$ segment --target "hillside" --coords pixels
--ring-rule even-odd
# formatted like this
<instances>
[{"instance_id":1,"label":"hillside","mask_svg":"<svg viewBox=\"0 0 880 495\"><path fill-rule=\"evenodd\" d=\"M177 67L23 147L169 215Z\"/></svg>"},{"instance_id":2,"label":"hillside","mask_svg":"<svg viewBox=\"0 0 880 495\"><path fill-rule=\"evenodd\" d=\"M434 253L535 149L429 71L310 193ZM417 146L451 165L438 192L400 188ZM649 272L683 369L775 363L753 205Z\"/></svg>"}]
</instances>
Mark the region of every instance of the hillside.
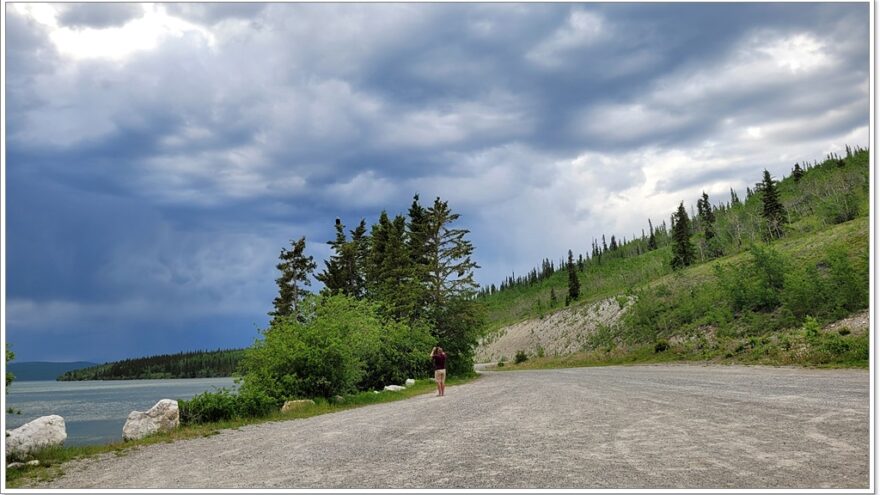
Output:
<instances>
[{"instance_id":1,"label":"hillside","mask_svg":"<svg viewBox=\"0 0 880 495\"><path fill-rule=\"evenodd\" d=\"M101 380L153 379L230 377L237 369L244 351L240 349L235 350L197 351L129 359L68 371L56 377L60 381Z\"/></svg>"},{"instance_id":2,"label":"hillside","mask_svg":"<svg viewBox=\"0 0 880 495\"><path fill-rule=\"evenodd\" d=\"M33 381L54 380L60 375L66 372L98 365L97 363L87 362L48 362L34 361L32 362L15 362L7 364L7 371L15 374L15 381Z\"/></svg>"},{"instance_id":3,"label":"hillside","mask_svg":"<svg viewBox=\"0 0 880 495\"><path fill-rule=\"evenodd\" d=\"M673 272L671 239L664 223L654 229L656 249L649 249L646 237L619 244L616 251L595 249L574 266L582 292L567 308L563 299L568 290L567 270L536 270L527 276L507 279L500 288L484 290L480 297L488 310L490 326L477 351L478 361L513 360L515 349L533 357L590 353L590 360L650 358L720 359L867 365L867 333L836 328L805 340L803 326L827 325L868 308L869 182L869 158L867 150L856 150L845 157L829 156L825 161L805 166L799 177L789 176L775 184L788 219L782 238L767 241L761 232L762 191L757 186L742 202L732 193L730 202L711 206L714 218L711 224L699 216L692 218L691 240L697 251L697 263ZM590 316L594 308L618 302L627 306L608 321ZM551 305L551 290L557 302Z\"/></svg>"}]
</instances>

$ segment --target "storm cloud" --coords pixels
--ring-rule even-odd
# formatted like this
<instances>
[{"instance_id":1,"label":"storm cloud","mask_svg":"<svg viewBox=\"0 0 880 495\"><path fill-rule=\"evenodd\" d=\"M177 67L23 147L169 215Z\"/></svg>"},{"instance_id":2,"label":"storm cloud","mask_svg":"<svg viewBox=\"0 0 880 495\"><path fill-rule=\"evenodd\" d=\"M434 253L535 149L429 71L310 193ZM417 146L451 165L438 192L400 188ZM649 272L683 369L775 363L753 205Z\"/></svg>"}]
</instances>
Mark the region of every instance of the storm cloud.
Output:
<instances>
[{"instance_id":1,"label":"storm cloud","mask_svg":"<svg viewBox=\"0 0 880 495\"><path fill-rule=\"evenodd\" d=\"M21 359L102 360L160 352L248 345L266 323L274 292L274 267L279 250L291 239L306 235L311 255L323 260L337 215L352 227L362 218L373 221L382 209L402 213L416 192L428 203L437 195L449 200L476 247L481 284L532 268L542 257L560 258L567 249L586 253L593 237L638 234L650 218L662 222L681 200L690 205L704 189L717 202L757 181L764 167L780 178L798 161L818 159L849 144L867 146L869 138L869 12L867 4L403 4L14 4L7 9L6 157L7 263L6 338Z\"/></svg>"}]
</instances>

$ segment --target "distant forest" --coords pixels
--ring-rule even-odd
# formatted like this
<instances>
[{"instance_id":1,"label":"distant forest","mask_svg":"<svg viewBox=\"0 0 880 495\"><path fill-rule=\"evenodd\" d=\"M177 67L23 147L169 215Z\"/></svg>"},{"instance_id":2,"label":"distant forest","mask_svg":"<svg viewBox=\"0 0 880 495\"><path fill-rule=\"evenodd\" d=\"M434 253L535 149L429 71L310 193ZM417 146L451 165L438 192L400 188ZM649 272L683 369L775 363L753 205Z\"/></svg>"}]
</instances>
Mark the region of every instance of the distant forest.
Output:
<instances>
[{"instance_id":1,"label":"distant forest","mask_svg":"<svg viewBox=\"0 0 880 495\"><path fill-rule=\"evenodd\" d=\"M196 378L224 377L233 376L243 355L243 349L231 350L195 351L173 354L167 354L123 360L75 370L69 371L58 377L58 381L105 380Z\"/></svg>"}]
</instances>

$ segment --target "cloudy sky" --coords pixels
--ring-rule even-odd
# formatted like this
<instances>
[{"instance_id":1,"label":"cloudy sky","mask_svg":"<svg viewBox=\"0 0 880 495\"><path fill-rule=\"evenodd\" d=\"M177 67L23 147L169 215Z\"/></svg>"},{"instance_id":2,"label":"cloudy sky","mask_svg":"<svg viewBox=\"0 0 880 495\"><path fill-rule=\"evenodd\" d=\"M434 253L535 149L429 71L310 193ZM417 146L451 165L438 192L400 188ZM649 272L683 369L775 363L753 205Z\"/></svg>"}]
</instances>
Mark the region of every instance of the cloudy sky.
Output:
<instances>
[{"instance_id":1,"label":"cloudy sky","mask_svg":"<svg viewBox=\"0 0 880 495\"><path fill-rule=\"evenodd\" d=\"M510 271L524 272L545 256L557 259L568 249L587 252L593 236L639 234L649 218L660 222L683 200L691 205L704 189L715 201L726 200L730 186L742 191L766 168L779 178L798 161L817 159L848 144L867 146L869 137L869 4L624 4L163 4L6 5L6 337L21 360L107 360L163 352L249 345L266 322L273 298L276 256L289 239L306 235L311 255L324 260L337 215L352 227L362 216L373 222L380 211L405 212L413 194L448 199L475 243L481 283L497 282Z\"/></svg>"}]
</instances>

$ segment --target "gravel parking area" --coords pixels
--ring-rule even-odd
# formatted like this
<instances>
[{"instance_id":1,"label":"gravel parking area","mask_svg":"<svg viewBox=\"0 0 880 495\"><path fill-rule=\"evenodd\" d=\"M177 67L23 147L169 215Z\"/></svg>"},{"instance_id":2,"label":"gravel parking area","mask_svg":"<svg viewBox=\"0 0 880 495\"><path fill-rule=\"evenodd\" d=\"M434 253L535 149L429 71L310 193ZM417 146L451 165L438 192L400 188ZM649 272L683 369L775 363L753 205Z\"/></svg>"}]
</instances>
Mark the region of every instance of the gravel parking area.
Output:
<instances>
[{"instance_id":1,"label":"gravel parking area","mask_svg":"<svg viewBox=\"0 0 880 495\"><path fill-rule=\"evenodd\" d=\"M425 396L305 419L250 426L210 437L139 448L123 456L110 455L65 464L65 475L40 488L662 488L869 488L869 373L865 370L825 370L731 366L661 365L486 373L474 383L449 388L446 397Z\"/></svg>"}]
</instances>

